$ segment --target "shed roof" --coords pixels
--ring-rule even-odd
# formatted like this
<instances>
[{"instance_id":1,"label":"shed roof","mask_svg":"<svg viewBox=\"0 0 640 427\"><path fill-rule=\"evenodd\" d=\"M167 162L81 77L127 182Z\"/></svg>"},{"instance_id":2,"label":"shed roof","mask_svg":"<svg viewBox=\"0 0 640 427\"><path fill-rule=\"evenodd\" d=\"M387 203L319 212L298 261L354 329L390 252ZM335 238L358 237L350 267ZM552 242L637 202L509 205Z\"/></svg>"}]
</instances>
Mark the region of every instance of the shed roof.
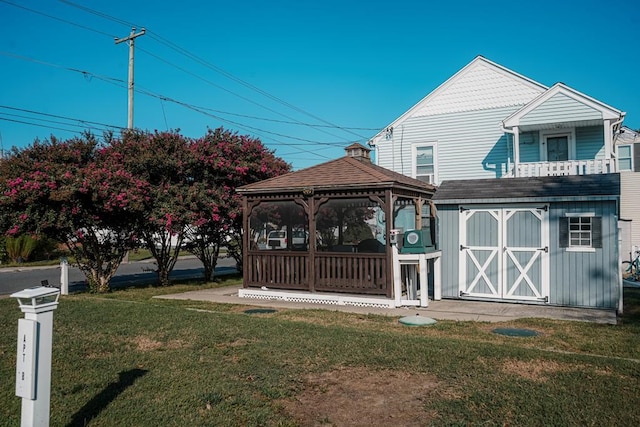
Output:
<instances>
[{"instance_id":1,"label":"shed roof","mask_svg":"<svg viewBox=\"0 0 640 427\"><path fill-rule=\"evenodd\" d=\"M412 190L431 194L435 193L435 187L424 182L390 170L374 164L367 160L361 160L351 157L343 157L338 159L276 177L247 185L238 188L238 192L243 194L254 193L295 193L311 187L316 191L325 190L380 188L386 188L401 187Z\"/></svg>"},{"instance_id":2,"label":"shed roof","mask_svg":"<svg viewBox=\"0 0 640 427\"><path fill-rule=\"evenodd\" d=\"M454 180L444 181L432 199L438 204L452 204L473 202L478 203L517 202L540 202L540 201L617 199L620 194L620 174L596 174L592 175L568 176L534 177L494 179L460 180Z\"/></svg>"}]
</instances>

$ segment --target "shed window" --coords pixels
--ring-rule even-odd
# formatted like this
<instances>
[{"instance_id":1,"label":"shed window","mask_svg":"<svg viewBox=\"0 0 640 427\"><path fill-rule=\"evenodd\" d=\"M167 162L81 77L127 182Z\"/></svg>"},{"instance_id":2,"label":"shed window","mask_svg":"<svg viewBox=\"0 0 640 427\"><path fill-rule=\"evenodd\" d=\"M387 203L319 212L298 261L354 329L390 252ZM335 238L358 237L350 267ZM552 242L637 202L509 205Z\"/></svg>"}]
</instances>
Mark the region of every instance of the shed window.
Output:
<instances>
[{"instance_id":1,"label":"shed window","mask_svg":"<svg viewBox=\"0 0 640 427\"><path fill-rule=\"evenodd\" d=\"M559 246L568 250L591 250L602 247L602 218L591 214L567 214L567 216L560 219L560 228L559 232L560 238Z\"/></svg>"}]
</instances>

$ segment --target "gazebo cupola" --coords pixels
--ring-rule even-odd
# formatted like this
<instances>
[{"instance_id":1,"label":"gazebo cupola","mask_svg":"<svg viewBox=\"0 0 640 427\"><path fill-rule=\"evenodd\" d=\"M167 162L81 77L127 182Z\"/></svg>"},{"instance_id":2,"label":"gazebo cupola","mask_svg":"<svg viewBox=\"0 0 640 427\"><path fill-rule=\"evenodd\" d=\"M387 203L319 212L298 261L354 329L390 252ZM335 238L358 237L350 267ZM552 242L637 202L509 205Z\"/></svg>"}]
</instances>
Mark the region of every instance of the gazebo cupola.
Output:
<instances>
[{"instance_id":1,"label":"gazebo cupola","mask_svg":"<svg viewBox=\"0 0 640 427\"><path fill-rule=\"evenodd\" d=\"M358 160L367 162L371 162L370 155L371 150L364 146L358 143L355 143L345 148L346 156Z\"/></svg>"}]
</instances>

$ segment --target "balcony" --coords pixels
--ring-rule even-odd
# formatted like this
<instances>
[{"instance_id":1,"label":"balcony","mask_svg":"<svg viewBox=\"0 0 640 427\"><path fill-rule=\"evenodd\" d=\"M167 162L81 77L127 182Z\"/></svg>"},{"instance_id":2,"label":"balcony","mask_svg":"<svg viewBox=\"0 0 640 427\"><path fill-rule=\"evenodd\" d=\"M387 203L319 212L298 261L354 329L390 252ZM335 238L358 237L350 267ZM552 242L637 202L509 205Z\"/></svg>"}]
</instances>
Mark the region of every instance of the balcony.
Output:
<instances>
[{"instance_id":1,"label":"balcony","mask_svg":"<svg viewBox=\"0 0 640 427\"><path fill-rule=\"evenodd\" d=\"M514 170L516 170L515 177L536 177L553 176L576 175L605 174L617 172L617 167L615 159L607 159L573 160L555 162L544 162L522 163L513 168L505 177L514 177Z\"/></svg>"}]
</instances>

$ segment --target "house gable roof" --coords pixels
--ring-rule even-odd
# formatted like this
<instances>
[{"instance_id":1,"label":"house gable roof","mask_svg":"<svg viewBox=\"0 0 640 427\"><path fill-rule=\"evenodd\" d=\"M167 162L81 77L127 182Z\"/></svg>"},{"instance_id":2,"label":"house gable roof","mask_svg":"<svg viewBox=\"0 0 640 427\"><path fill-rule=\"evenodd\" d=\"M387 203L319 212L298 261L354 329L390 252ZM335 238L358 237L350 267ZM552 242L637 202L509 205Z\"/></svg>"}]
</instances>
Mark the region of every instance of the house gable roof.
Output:
<instances>
[{"instance_id":1,"label":"house gable roof","mask_svg":"<svg viewBox=\"0 0 640 427\"><path fill-rule=\"evenodd\" d=\"M390 170L374 164L351 157L343 157L338 159L269 179L239 187L238 192L242 194L253 193L298 193L307 188L312 188L316 191L362 188L383 188L401 187L434 194L435 187L424 182Z\"/></svg>"},{"instance_id":2,"label":"house gable roof","mask_svg":"<svg viewBox=\"0 0 640 427\"><path fill-rule=\"evenodd\" d=\"M626 126L622 126L621 131L617 136L616 140L616 144L627 144L640 143L640 132L632 129Z\"/></svg>"},{"instance_id":3,"label":"house gable roof","mask_svg":"<svg viewBox=\"0 0 640 427\"><path fill-rule=\"evenodd\" d=\"M520 125L524 131L528 125L538 127L546 123L553 124L582 121L581 125L598 124L604 119L616 120L624 117L624 113L561 83L556 84L508 117L503 122L504 127L509 128ZM553 117L552 122L548 117Z\"/></svg>"},{"instance_id":4,"label":"house gable roof","mask_svg":"<svg viewBox=\"0 0 640 427\"><path fill-rule=\"evenodd\" d=\"M485 58L478 56L392 123L371 139L375 142L384 137L386 129L397 126L409 118L458 112L479 110L504 107L525 105L545 91L547 87Z\"/></svg>"}]
</instances>

